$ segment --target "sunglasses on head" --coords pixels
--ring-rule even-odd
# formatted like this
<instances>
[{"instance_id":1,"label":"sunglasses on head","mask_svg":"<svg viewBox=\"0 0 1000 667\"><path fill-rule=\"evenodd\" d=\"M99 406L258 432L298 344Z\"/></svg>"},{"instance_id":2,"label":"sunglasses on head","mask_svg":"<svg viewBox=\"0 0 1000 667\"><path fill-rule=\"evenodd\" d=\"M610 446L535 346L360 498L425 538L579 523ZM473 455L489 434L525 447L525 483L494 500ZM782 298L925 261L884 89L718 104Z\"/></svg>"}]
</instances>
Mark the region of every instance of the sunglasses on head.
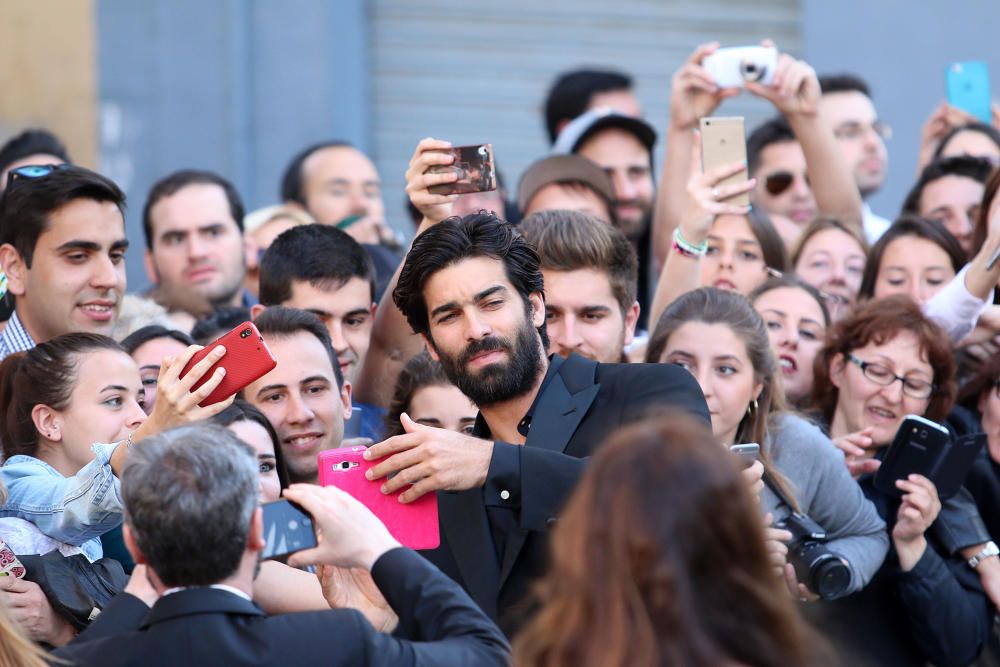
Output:
<instances>
[{"instance_id":1,"label":"sunglasses on head","mask_svg":"<svg viewBox=\"0 0 1000 667\"><path fill-rule=\"evenodd\" d=\"M68 168L70 165L66 163L60 164L34 165L25 165L9 171L7 175L7 180L6 187L10 187L19 180L31 180L41 178L47 176L56 170Z\"/></svg>"},{"instance_id":2,"label":"sunglasses on head","mask_svg":"<svg viewBox=\"0 0 1000 667\"><path fill-rule=\"evenodd\" d=\"M787 171L778 171L767 176L764 181L764 185L767 192L774 196L780 195L788 189L794 181L795 177L794 173ZM806 183L809 184L809 177L805 176Z\"/></svg>"}]
</instances>

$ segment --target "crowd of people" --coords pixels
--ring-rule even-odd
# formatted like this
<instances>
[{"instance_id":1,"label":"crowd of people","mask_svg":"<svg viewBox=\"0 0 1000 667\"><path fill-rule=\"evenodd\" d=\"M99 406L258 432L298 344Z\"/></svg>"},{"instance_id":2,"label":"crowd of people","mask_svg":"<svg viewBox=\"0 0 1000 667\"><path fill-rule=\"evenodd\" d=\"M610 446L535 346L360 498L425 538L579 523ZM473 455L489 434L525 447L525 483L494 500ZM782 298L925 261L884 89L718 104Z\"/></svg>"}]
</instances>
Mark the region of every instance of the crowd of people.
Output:
<instances>
[{"instance_id":1,"label":"crowd of people","mask_svg":"<svg viewBox=\"0 0 1000 667\"><path fill-rule=\"evenodd\" d=\"M892 134L861 75L818 75L807 63L781 53L771 82L721 88L703 64L720 44L699 45L672 78L669 119L647 121L627 74L581 69L557 77L543 107L552 150L528 167L514 190L443 195L458 178L449 140L425 137L416 146L404 178L414 232L408 246L384 217L380 175L368 155L340 140L312 144L289 159L274 206L247 213L237 188L221 174L188 168L166 175L152 187L141 209L146 292L128 291L125 194L109 177L73 163L62 141L45 129L27 129L0 148L0 262L4 287L0 352L0 664L154 665L199 664L672 665L984 665L1000 658L994 623L1000 595L1000 331L1000 105L986 124L947 103L930 111L918 148L913 186L897 210L877 216L866 202L884 183ZM341 490L320 484L320 452L365 446L369 481L404 504L436 494L441 546L418 552L403 547L368 507ZM905 419L912 415L984 444L954 494L919 473L894 480L894 494L874 481ZM746 137L747 160L705 169L699 123L738 94L761 97L775 112ZM277 363L223 402L204 402L235 366L223 345L192 365L197 350L251 319ZM291 499L312 517L319 544L282 561L266 560L260 503Z\"/></svg>"}]
</instances>

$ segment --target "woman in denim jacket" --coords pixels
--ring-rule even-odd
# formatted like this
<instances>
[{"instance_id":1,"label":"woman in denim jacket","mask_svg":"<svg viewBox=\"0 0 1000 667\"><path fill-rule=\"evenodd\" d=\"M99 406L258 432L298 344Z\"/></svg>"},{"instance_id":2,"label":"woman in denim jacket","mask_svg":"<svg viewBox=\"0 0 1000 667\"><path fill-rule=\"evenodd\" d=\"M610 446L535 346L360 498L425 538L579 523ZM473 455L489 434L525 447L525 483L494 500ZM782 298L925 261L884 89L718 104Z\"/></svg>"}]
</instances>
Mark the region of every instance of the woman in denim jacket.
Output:
<instances>
[{"instance_id":1,"label":"woman in denim jacket","mask_svg":"<svg viewBox=\"0 0 1000 667\"><path fill-rule=\"evenodd\" d=\"M130 447L150 435L180 423L208 418L228 406L232 399L203 408L197 404L221 382L225 370L217 369L203 386L192 392L191 388L225 352L216 349L181 379L177 376L199 347L193 345L177 357L164 359L158 381L158 398L148 419L143 410L144 395L137 365L115 341L99 334L73 333L57 337L26 352L10 355L0 365L0 441L5 459L0 476L9 493L0 513L0 532L4 517L13 517L33 523L42 534L58 542L79 547L91 561L103 556L99 536L122 523L122 508L118 478Z\"/></svg>"}]
</instances>

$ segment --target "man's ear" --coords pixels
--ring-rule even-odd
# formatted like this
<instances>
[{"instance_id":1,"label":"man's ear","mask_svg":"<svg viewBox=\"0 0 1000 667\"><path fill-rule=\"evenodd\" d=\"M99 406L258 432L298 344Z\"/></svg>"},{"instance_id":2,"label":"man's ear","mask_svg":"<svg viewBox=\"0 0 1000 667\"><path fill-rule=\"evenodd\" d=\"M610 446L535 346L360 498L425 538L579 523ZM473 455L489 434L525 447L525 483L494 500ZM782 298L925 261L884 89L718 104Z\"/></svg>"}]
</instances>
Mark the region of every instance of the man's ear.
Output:
<instances>
[{"instance_id":1,"label":"man's ear","mask_svg":"<svg viewBox=\"0 0 1000 667\"><path fill-rule=\"evenodd\" d=\"M640 313L640 305L638 301L635 301L630 308L626 311L624 321L625 328L624 337L624 345L628 345L633 341L636 327Z\"/></svg>"},{"instance_id":2,"label":"man's ear","mask_svg":"<svg viewBox=\"0 0 1000 667\"><path fill-rule=\"evenodd\" d=\"M244 233L243 236L244 261L245 267L249 270L253 270L259 268L258 251L258 245L251 235Z\"/></svg>"},{"instance_id":3,"label":"man's ear","mask_svg":"<svg viewBox=\"0 0 1000 667\"><path fill-rule=\"evenodd\" d=\"M262 508L258 505L252 514L247 544L247 549L253 553L258 553L264 549L265 545L262 514Z\"/></svg>"},{"instance_id":4,"label":"man's ear","mask_svg":"<svg viewBox=\"0 0 1000 667\"><path fill-rule=\"evenodd\" d=\"M128 552L136 564L148 564L142 552L128 523L125 522L122 529L123 541Z\"/></svg>"},{"instance_id":5,"label":"man's ear","mask_svg":"<svg viewBox=\"0 0 1000 667\"><path fill-rule=\"evenodd\" d=\"M148 248L144 253L144 267L149 281L154 285L158 285L160 281L155 265L151 251Z\"/></svg>"},{"instance_id":6,"label":"man's ear","mask_svg":"<svg viewBox=\"0 0 1000 667\"><path fill-rule=\"evenodd\" d=\"M435 348L431 343L430 340L426 334L419 334L423 340L429 355L434 361L439 362L440 358Z\"/></svg>"},{"instance_id":7,"label":"man's ear","mask_svg":"<svg viewBox=\"0 0 1000 667\"><path fill-rule=\"evenodd\" d=\"M541 293L537 292L534 292L528 295L529 302L532 308L531 316L533 325L536 329L542 326L545 322L545 317L546 317L544 300Z\"/></svg>"},{"instance_id":8,"label":"man's ear","mask_svg":"<svg viewBox=\"0 0 1000 667\"><path fill-rule=\"evenodd\" d=\"M267 306L260 304L255 304L250 307L251 320L254 320L261 314L266 310Z\"/></svg>"},{"instance_id":9,"label":"man's ear","mask_svg":"<svg viewBox=\"0 0 1000 667\"><path fill-rule=\"evenodd\" d=\"M828 372L831 384L836 388L840 389L844 381L844 376L846 369L844 354L838 353L830 360L828 368Z\"/></svg>"},{"instance_id":10,"label":"man's ear","mask_svg":"<svg viewBox=\"0 0 1000 667\"><path fill-rule=\"evenodd\" d=\"M7 276L8 286L8 291L17 296L23 296L25 292L25 285L27 277L28 268L20 255L13 245L9 244L0 245L0 266Z\"/></svg>"},{"instance_id":11,"label":"man's ear","mask_svg":"<svg viewBox=\"0 0 1000 667\"><path fill-rule=\"evenodd\" d=\"M345 378L340 391L340 395L344 410L344 421L350 419L353 408L352 405L352 394L353 388L349 380Z\"/></svg>"},{"instance_id":12,"label":"man's ear","mask_svg":"<svg viewBox=\"0 0 1000 667\"><path fill-rule=\"evenodd\" d=\"M62 418L59 412L48 406L43 404L37 404L32 408L31 417L36 430L40 434L46 439L53 442L61 442L63 438L62 423Z\"/></svg>"}]
</instances>

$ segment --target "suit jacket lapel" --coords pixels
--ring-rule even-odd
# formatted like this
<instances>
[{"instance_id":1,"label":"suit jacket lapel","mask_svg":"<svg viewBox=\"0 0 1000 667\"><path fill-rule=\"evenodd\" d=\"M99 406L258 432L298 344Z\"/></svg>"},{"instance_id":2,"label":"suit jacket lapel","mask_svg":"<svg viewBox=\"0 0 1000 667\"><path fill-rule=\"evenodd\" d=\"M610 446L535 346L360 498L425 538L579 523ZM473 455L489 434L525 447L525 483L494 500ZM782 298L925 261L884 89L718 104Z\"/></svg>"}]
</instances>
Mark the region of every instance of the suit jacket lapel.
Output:
<instances>
[{"instance_id":1,"label":"suit jacket lapel","mask_svg":"<svg viewBox=\"0 0 1000 667\"><path fill-rule=\"evenodd\" d=\"M559 452L563 452L598 394L601 386L594 381L594 370L597 364L573 355L563 362L558 372L549 382L534 409L529 433L524 446L540 447ZM519 528L507 538L500 577L500 587L504 585L522 549L529 532ZM566 383L579 388L574 394Z\"/></svg>"},{"instance_id":2,"label":"suit jacket lapel","mask_svg":"<svg viewBox=\"0 0 1000 667\"><path fill-rule=\"evenodd\" d=\"M497 592L499 588L499 568L483 500L482 490L478 488L454 493L443 492L438 494L438 507L441 524L445 531L449 546L466 588L470 596L492 619L497 620Z\"/></svg>"}]
</instances>

